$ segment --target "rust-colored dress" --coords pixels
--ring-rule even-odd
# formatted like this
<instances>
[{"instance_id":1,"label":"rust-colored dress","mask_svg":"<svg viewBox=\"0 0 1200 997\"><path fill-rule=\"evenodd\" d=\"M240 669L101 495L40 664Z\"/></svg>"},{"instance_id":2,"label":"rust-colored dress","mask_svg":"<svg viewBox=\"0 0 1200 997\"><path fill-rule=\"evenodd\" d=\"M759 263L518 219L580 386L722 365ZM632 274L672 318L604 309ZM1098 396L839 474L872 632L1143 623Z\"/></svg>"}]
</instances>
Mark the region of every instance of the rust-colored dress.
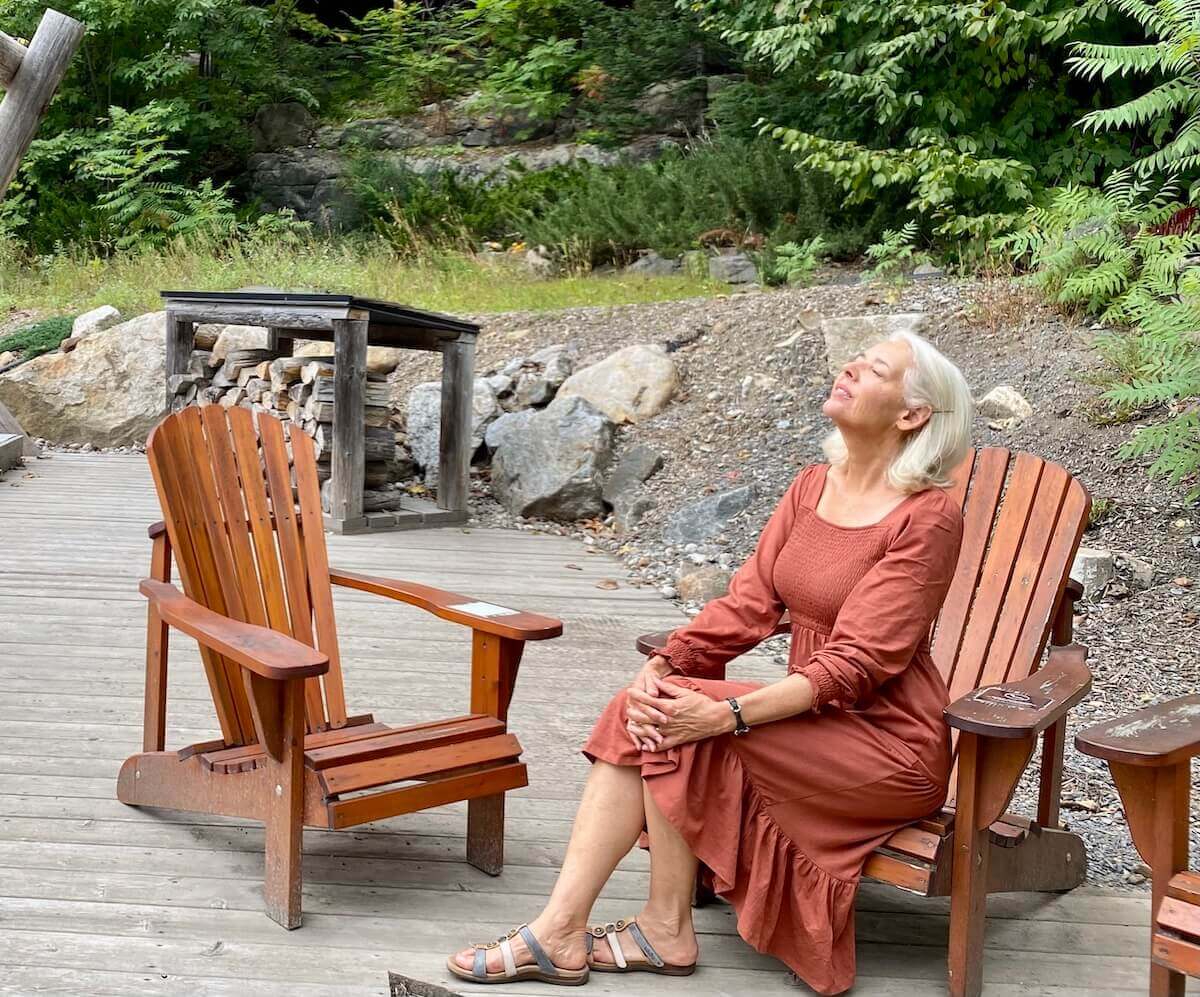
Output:
<instances>
[{"instance_id":1,"label":"rust-colored dress","mask_svg":"<svg viewBox=\"0 0 1200 997\"><path fill-rule=\"evenodd\" d=\"M639 767L658 807L688 842L715 890L736 908L739 934L752 946L781 960L821 994L841 993L855 982L853 904L864 863L873 849L904 825L935 812L945 800L951 763L949 730L942 715L949 694L930 654L928 633L952 579L962 534L962 514L946 493L936 487L912 494L875 525L838 527L815 513L829 467L815 464L798 474L767 523L752 557L736 572L727 595L708 604L689 624L675 631L663 652L680 675L670 678L715 699L747 693L763 683L723 680L725 663L767 637L786 609L793 624L788 671L807 675L816 691L813 711L756 727L744 738L725 734L659 753L636 750L625 731L624 690L607 705L583 749L589 759Z\"/></svg>"}]
</instances>

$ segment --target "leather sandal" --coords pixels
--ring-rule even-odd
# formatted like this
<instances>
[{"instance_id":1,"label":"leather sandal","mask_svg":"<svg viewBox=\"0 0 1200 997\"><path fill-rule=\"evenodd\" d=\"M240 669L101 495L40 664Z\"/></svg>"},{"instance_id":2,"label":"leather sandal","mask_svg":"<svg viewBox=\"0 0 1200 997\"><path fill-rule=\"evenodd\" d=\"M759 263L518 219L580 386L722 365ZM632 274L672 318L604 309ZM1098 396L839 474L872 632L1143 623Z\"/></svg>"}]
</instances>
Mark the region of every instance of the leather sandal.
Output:
<instances>
[{"instance_id":1,"label":"leather sandal","mask_svg":"<svg viewBox=\"0 0 1200 997\"><path fill-rule=\"evenodd\" d=\"M697 964L677 965L666 963L647 939L634 919L621 919L615 922L589 927L586 942L590 969L598 972L621 973L645 972L669 976L688 976L695 972ZM629 958L623 950L617 935L627 930L640 949L644 958ZM606 937L615 962L600 962L595 959L593 953L595 941Z\"/></svg>"},{"instance_id":2,"label":"leather sandal","mask_svg":"<svg viewBox=\"0 0 1200 997\"><path fill-rule=\"evenodd\" d=\"M453 956L447 958L447 970L458 978L478 984L498 984L522 981L533 981L566 986L579 986L588 982L589 970L587 966L577 970L560 968L552 962L527 925L523 924L494 942L473 945L475 952L473 968L469 972L458 965ZM537 963L517 966L510 941L519 934ZM486 968L487 951L499 948L504 964L503 971L489 973Z\"/></svg>"}]
</instances>

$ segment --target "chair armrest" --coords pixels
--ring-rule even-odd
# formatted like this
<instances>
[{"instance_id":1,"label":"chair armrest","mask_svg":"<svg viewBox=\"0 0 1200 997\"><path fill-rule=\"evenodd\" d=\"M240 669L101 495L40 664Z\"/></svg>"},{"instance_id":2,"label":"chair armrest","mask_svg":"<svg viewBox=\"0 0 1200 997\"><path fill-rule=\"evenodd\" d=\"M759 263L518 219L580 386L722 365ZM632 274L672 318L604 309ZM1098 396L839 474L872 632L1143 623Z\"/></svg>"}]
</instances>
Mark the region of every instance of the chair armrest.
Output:
<instances>
[{"instance_id":1,"label":"chair armrest","mask_svg":"<svg viewBox=\"0 0 1200 997\"><path fill-rule=\"evenodd\" d=\"M1038 671L1024 680L982 687L962 697L945 708L944 714L950 726L972 733L1001 738L1018 738L1036 735L1062 718L1091 688L1092 676L1086 664L1087 649L1075 643L1051 648L1047 661Z\"/></svg>"},{"instance_id":2,"label":"chair armrest","mask_svg":"<svg viewBox=\"0 0 1200 997\"><path fill-rule=\"evenodd\" d=\"M149 525L147 532L149 539L153 540L166 532L165 522L161 520Z\"/></svg>"},{"instance_id":3,"label":"chair armrest","mask_svg":"<svg viewBox=\"0 0 1200 997\"><path fill-rule=\"evenodd\" d=\"M659 632L640 635L636 641L636 650L643 655L649 656L662 650L666 645L671 635L672 631ZM791 632L791 625L789 615L785 613L768 638Z\"/></svg>"},{"instance_id":4,"label":"chair armrest","mask_svg":"<svg viewBox=\"0 0 1200 997\"><path fill-rule=\"evenodd\" d=\"M1092 726L1076 735L1075 744L1081 752L1113 762L1148 767L1169 766L1181 763L1200 753L1200 695L1190 695L1153 706Z\"/></svg>"},{"instance_id":5,"label":"chair armrest","mask_svg":"<svg viewBox=\"0 0 1200 997\"><path fill-rule=\"evenodd\" d=\"M138 589L148 598L163 621L194 638L203 645L225 656L254 673L265 678L280 681L313 677L329 672L328 657L315 649L283 633L225 617L191 600L171 584L151 579L142 579Z\"/></svg>"},{"instance_id":6,"label":"chair armrest","mask_svg":"<svg viewBox=\"0 0 1200 997\"><path fill-rule=\"evenodd\" d=\"M519 640L542 640L560 636L564 628L560 620L474 600L469 597L412 582L331 569L330 578L333 584L379 595L419 607L443 619L500 637Z\"/></svg>"}]
</instances>

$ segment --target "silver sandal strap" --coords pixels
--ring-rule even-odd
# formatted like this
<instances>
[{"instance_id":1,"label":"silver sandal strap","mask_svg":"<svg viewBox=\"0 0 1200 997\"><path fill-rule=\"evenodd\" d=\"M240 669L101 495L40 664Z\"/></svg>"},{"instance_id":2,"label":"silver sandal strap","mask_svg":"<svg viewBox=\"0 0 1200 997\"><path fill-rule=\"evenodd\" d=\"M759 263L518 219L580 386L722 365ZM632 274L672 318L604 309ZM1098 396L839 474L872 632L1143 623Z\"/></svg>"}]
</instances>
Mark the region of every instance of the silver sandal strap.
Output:
<instances>
[{"instance_id":1,"label":"silver sandal strap","mask_svg":"<svg viewBox=\"0 0 1200 997\"><path fill-rule=\"evenodd\" d=\"M541 970L548 975L559 975L560 970L549 958L527 925L522 925L518 930Z\"/></svg>"},{"instance_id":2,"label":"silver sandal strap","mask_svg":"<svg viewBox=\"0 0 1200 997\"><path fill-rule=\"evenodd\" d=\"M628 922L627 926L631 935L649 962L658 969L666 964L646 938L635 920Z\"/></svg>"}]
</instances>

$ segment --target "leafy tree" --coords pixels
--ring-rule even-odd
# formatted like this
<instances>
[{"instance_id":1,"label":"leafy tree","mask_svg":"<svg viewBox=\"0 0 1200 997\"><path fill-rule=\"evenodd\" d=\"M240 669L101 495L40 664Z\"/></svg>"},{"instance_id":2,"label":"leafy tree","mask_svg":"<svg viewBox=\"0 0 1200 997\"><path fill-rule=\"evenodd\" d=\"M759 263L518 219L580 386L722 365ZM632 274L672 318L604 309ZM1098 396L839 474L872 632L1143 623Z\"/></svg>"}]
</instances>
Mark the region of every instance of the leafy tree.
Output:
<instances>
[{"instance_id":1,"label":"leafy tree","mask_svg":"<svg viewBox=\"0 0 1200 997\"><path fill-rule=\"evenodd\" d=\"M910 0L881 4L863 0L679 0L703 12L705 23L738 49L768 82L787 78L796 97L790 107L776 105L764 126L807 166L833 176L851 202L868 202L892 190L907 197L907 210L926 219L944 237L987 234L1025 205L1040 185L1076 179L1094 180L1106 167L1129 159L1119 145L1069 130L1068 125L1091 107L1094 94L1062 69L1070 42L1108 27L1108 0L974 0L953 5Z\"/></svg>"}]
</instances>

